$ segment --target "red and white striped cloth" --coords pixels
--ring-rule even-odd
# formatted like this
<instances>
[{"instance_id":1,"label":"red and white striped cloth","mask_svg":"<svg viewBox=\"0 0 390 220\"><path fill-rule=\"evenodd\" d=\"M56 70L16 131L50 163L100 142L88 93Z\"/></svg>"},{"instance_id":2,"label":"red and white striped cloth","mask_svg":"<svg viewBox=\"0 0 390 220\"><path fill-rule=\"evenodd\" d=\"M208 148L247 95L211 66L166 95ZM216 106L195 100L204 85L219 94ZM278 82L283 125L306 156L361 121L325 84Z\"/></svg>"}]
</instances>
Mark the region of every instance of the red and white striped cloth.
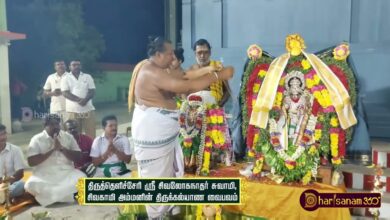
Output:
<instances>
[{"instance_id":1,"label":"red and white striped cloth","mask_svg":"<svg viewBox=\"0 0 390 220\"><path fill-rule=\"evenodd\" d=\"M344 177L344 180L346 188L362 190L366 190L370 191L373 190L374 186L374 181L375 175L369 175L357 173L353 173L344 171L343 173ZM390 192L390 177L382 176L381 175L380 181L384 183L385 187L384 188L385 192Z\"/></svg>"},{"instance_id":2,"label":"red and white striped cloth","mask_svg":"<svg viewBox=\"0 0 390 220\"><path fill-rule=\"evenodd\" d=\"M390 152L381 152L377 150L373 150L373 163L382 167L390 168Z\"/></svg>"}]
</instances>

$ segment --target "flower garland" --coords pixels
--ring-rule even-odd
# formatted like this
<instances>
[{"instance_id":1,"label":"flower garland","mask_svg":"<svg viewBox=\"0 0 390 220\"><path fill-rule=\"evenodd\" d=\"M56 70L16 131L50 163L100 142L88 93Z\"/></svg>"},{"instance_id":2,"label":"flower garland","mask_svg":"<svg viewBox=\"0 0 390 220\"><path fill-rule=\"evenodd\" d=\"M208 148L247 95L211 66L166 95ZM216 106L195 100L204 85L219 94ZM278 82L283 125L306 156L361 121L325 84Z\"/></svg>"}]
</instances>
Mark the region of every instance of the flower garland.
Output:
<instances>
[{"instance_id":1,"label":"flower garland","mask_svg":"<svg viewBox=\"0 0 390 220\"><path fill-rule=\"evenodd\" d=\"M339 123L337 117L333 116L332 118L331 116L330 124L332 128L330 128L330 146L332 159L331 160L333 165L337 166L341 164L341 159L339 153L339 134L341 129L339 127Z\"/></svg>"},{"instance_id":2,"label":"flower garland","mask_svg":"<svg viewBox=\"0 0 390 220\"><path fill-rule=\"evenodd\" d=\"M204 148L202 158L203 156L203 164L200 173L201 175L206 176L209 174L209 170L211 157L212 147L212 142L210 137L206 135L205 140Z\"/></svg>"},{"instance_id":3,"label":"flower garland","mask_svg":"<svg viewBox=\"0 0 390 220\"><path fill-rule=\"evenodd\" d=\"M211 155L213 148L219 151L223 151L230 147L230 140L227 134L228 130L224 110L215 105L206 106L202 101L201 96L192 95L185 101L181 105L179 118L180 132L182 139L183 153L186 158L191 157L195 155L197 156L196 165L197 169L195 174L207 175L209 174ZM189 126L187 119L190 113L191 109L195 109L196 117L194 126ZM195 147L194 146L194 141L197 141Z\"/></svg>"},{"instance_id":4,"label":"flower garland","mask_svg":"<svg viewBox=\"0 0 390 220\"><path fill-rule=\"evenodd\" d=\"M248 89L246 93L246 99L249 101L245 104L247 108L248 109L246 117L250 118L251 113L256 101L257 97L257 95L261 86L261 84L265 77L267 73L268 67L269 69L269 64L263 64L256 66L249 78L248 87ZM255 147L258 143L260 134L260 129L256 128L252 125L248 126L247 138L246 143L249 150L248 151L248 156L252 158L255 156Z\"/></svg>"},{"instance_id":5,"label":"flower garland","mask_svg":"<svg viewBox=\"0 0 390 220\"><path fill-rule=\"evenodd\" d=\"M225 134L226 128L226 124L224 118L224 113L223 109L219 108L217 109L211 109L207 112L209 113L208 118L209 116L211 123L207 126L211 127L209 135L214 143L214 147L218 149L225 149L226 147Z\"/></svg>"},{"instance_id":6,"label":"flower garland","mask_svg":"<svg viewBox=\"0 0 390 220\"><path fill-rule=\"evenodd\" d=\"M196 220L202 220L203 218L203 209L204 205L197 205L196 212ZM216 220L220 220L222 219L221 212L222 214L222 210L221 205L213 205L216 210L215 219Z\"/></svg>"},{"instance_id":7,"label":"flower garland","mask_svg":"<svg viewBox=\"0 0 390 220\"><path fill-rule=\"evenodd\" d=\"M180 133L184 139L184 147L189 148L193 147L192 146L193 141L192 139L197 136L202 128L203 124L203 120L205 109L204 105L197 98L193 97L190 101L184 101L181 106L180 110L179 121L180 129ZM194 126L190 126L188 125L188 121L186 120L189 114L190 109L196 107L196 115L195 124Z\"/></svg>"},{"instance_id":8,"label":"flower garland","mask_svg":"<svg viewBox=\"0 0 390 220\"><path fill-rule=\"evenodd\" d=\"M246 139L246 145L248 149L248 157L253 158L255 154L255 146L260 145L256 141L254 144L254 138L262 142L266 142L267 138L263 137L267 133L258 129L253 126L249 125L249 119L252 112L253 100L256 100L258 91L256 87L260 88L262 80L264 77L264 72L259 73L262 70L267 71L271 62L273 58L266 54L262 54L261 58L255 59L251 59L248 63L244 73L242 77L242 85L240 91L240 101L242 112L242 134ZM257 150L260 152L262 150Z\"/></svg>"},{"instance_id":9,"label":"flower garland","mask_svg":"<svg viewBox=\"0 0 390 220\"><path fill-rule=\"evenodd\" d=\"M202 102L202 98L198 96L193 95L183 102L180 109L179 119L180 131L183 149L183 153L186 161L190 164L194 162L195 158L199 153L199 150L203 155L204 139L205 135L206 121L205 112L206 106ZM196 116L194 125L190 126L189 127L187 119L189 115L191 109L193 109L196 108L195 112ZM202 160L199 161L199 157L196 161L197 168Z\"/></svg>"},{"instance_id":10,"label":"flower garland","mask_svg":"<svg viewBox=\"0 0 390 220\"><path fill-rule=\"evenodd\" d=\"M218 104L222 99L223 95L223 82L222 80L218 80L210 85L210 88L211 94L215 99ZM213 67L221 66L221 62L212 60L210 62L210 66L215 66Z\"/></svg>"},{"instance_id":11,"label":"flower garland","mask_svg":"<svg viewBox=\"0 0 390 220\"><path fill-rule=\"evenodd\" d=\"M277 129L277 124L275 120L274 119L270 119L269 123L271 138L271 143L274 148L274 150L278 153L279 157L283 159L285 162L286 167L290 170L295 168L296 164L296 160L303 154L308 146L309 143L313 134L313 131L317 120L317 116L311 115L308 121L308 123L299 144L295 151L291 156L286 153L285 149L289 147L290 146L282 146L282 145L279 140L281 134Z\"/></svg>"},{"instance_id":12,"label":"flower garland","mask_svg":"<svg viewBox=\"0 0 390 220\"><path fill-rule=\"evenodd\" d=\"M278 130L276 121L281 117L282 107L284 96L284 89L285 80L287 75L284 73L279 83L274 103L273 108L270 112L269 126L270 142L271 148L267 144L262 146L262 151L265 156L267 164L273 168L276 173L283 175L285 182L296 181L301 180L303 184L307 184L311 181L311 177L317 175L317 164L319 161L319 146L315 140L317 135L317 139L321 137L321 130L318 124L318 115L319 109L323 107L314 98L311 111L306 117L308 117L306 126L302 133L298 143L295 146L292 142L287 146L283 146L280 142L280 137L281 133ZM315 73L310 64L307 60L303 59L303 56L300 55L293 58L287 66L286 72L297 71L304 73L305 81L310 78L309 84L306 88L311 91L308 87L321 82L315 77L310 77L309 72Z\"/></svg>"},{"instance_id":13,"label":"flower garland","mask_svg":"<svg viewBox=\"0 0 390 220\"><path fill-rule=\"evenodd\" d=\"M356 106L357 98L356 79L350 64L347 58L350 53L348 44L343 43L342 44L334 48L333 51L329 50L330 51L325 51L321 58L323 62L327 64L332 71L339 79L348 91L349 95L350 95L350 99L352 106ZM340 141L339 147L340 155L345 155L345 144L351 141L353 132L353 127L339 133L339 143Z\"/></svg>"},{"instance_id":14,"label":"flower garland","mask_svg":"<svg viewBox=\"0 0 390 220\"><path fill-rule=\"evenodd\" d=\"M204 117L203 120L203 125L201 131L199 147L197 154L197 162L196 167L197 165L196 175L199 175L201 172L201 170L204 158L204 154L206 145L206 137L207 121L207 117ZM209 147L208 145L207 147Z\"/></svg>"},{"instance_id":15,"label":"flower garland","mask_svg":"<svg viewBox=\"0 0 390 220\"><path fill-rule=\"evenodd\" d=\"M197 205L196 214L196 220L202 220L203 212L203 205Z\"/></svg>"},{"instance_id":16,"label":"flower garland","mask_svg":"<svg viewBox=\"0 0 390 220\"><path fill-rule=\"evenodd\" d=\"M214 106L209 109L206 114L207 128L206 127L205 138L204 150L203 157L203 164L200 173L205 176L209 174L211 155L213 149L221 151L225 150L230 147L229 143L230 141L226 139L226 132L228 132L226 120L224 116L224 112L222 108L216 107Z\"/></svg>"},{"instance_id":17,"label":"flower garland","mask_svg":"<svg viewBox=\"0 0 390 220\"><path fill-rule=\"evenodd\" d=\"M352 128L345 130L341 129L328 89L324 86L316 72L306 58L295 50L296 42L300 43L299 39L293 38L288 45L290 53L295 52L291 57L284 72L289 72L297 70L303 73L305 78L306 88L314 97L313 106L317 106L315 111L313 108L312 115L317 117L316 123L311 123L311 128L306 127L301 141L295 146L291 144L285 148L279 147L278 138L279 133L271 132L271 124L269 124L269 130L261 129L249 125L249 121L256 98L268 69L270 62L268 57L264 55L256 60L249 60L243 76L240 94L243 120L242 127L242 132L246 139L249 158L257 158L261 151L266 163L274 169L276 173L284 175L284 182L300 180L305 184L309 182L312 176L316 176L320 155L325 157L330 156L332 162L335 167L342 163L342 159L345 154L346 144L351 140ZM356 81L352 70L346 58L349 54L349 49L345 44L334 49L332 55L332 49L323 52L317 55L332 71L339 79L348 91L350 96L352 105L356 106ZM273 108L270 112L269 118L278 121L281 113L281 106L283 103L283 88L278 87ZM284 77L282 76L279 86L284 83ZM310 142L303 141L310 139ZM300 146L305 144L305 148Z\"/></svg>"},{"instance_id":18,"label":"flower garland","mask_svg":"<svg viewBox=\"0 0 390 220\"><path fill-rule=\"evenodd\" d=\"M331 112L335 112L335 110L333 106L332 107L332 102L330 98L329 92L326 88L322 83L320 79L313 68L306 74L304 75L307 87L311 92L324 110L323 111L327 113Z\"/></svg>"}]
</instances>

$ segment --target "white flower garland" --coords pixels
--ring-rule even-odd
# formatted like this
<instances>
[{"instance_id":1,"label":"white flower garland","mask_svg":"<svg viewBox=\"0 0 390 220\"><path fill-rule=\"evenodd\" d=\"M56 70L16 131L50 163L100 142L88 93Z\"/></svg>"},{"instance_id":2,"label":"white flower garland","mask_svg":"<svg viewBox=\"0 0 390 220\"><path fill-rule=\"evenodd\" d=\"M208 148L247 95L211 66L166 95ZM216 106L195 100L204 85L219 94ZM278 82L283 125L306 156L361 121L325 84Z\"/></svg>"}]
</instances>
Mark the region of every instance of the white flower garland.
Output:
<instances>
[{"instance_id":1,"label":"white flower garland","mask_svg":"<svg viewBox=\"0 0 390 220\"><path fill-rule=\"evenodd\" d=\"M281 158L285 161L295 161L302 155L305 150L305 147L300 145L299 145L294 153L290 156L286 153L285 148L281 147L282 148L274 148L275 150ZM318 118L313 115L311 115L308 121L308 123L306 127L306 130L312 131L313 133L317 119ZM277 128L277 124L275 120L276 119L270 119L269 121L270 129L270 134L278 132ZM282 144L281 142L280 145Z\"/></svg>"}]
</instances>

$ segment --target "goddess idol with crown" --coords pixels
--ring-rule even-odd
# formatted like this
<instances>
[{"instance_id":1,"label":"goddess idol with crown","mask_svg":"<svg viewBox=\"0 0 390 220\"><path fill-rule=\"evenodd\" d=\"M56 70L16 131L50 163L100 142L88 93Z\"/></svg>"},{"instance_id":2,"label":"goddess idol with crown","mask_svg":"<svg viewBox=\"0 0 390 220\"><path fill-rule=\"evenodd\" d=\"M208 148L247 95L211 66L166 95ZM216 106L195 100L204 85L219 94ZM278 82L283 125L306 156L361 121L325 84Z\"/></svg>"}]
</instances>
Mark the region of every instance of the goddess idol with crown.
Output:
<instances>
[{"instance_id":1,"label":"goddess idol with crown","mask_svg":"<svg viewBox=\"0 0 390 220\"><path fill-rule=\"evenodd\" d=\"M261 48L253 44L248 50L250 60L244 73L241 94L243 121L243 133L246 137L249 158L253 158L255 162L251 174L258 174L264 162L271 167L271 173L283 182L300 181L306 184L317 174L317 170L321 160L324 164L329 159L336 169L339 166L345 153L346 144L351 140L352 126L357 123L353 110L356 100L355 77L346 59L349 53L349 47L345 43L316 55L305 52L304 40L297 34L286 37L286 48L288 52L274 59L268 55L263 56Z\"/></svg>"},{"instance_id":2,"label":"goddess idol with crown","mask_svg":"<svg viewBox=\"0 0 390 220\"><path fill-rule=\"evenodd\" d=\"M184 158L185 172L200 175L208 175L211 168L215 168L215 164L220 161L224 161L227 166L231 165L231 142L227 123L224 110L216 105L215 100L209 91L201 91L189 95L185 101L181 105L179 118L180 130L180 137L182 141L181 145L183 150Z\"/></svg>"}]
</instances>

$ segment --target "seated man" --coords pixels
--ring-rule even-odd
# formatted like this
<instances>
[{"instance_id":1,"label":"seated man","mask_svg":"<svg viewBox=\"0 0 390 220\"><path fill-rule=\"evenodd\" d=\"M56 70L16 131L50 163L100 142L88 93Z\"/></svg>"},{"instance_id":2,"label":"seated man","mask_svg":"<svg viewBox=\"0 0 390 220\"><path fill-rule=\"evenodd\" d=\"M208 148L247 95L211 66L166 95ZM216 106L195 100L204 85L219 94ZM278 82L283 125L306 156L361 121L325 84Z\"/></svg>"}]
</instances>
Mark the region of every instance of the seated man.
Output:
<instances>
[{"instance_id":1,"label":"seated man","mask_svg":"<svg viewBox=\"0 0 390 220\"><path fill-rule=\"evenodd\" d=\"M43 206L47 206L56 202L73 202L74 195L77 191L76 186L79 178L85 177L84 173L74 168L74 162L79 161L81 157L80 149L72 136L60 130L60 117L55 114L48 114L44 120L44 130L32 138L30 142L27 155L29 165L33 168L32 175L25 185L25 190L34 196L37 201Z\"/></svg>"},{"instance_id":2,"label":"seated man","mask_svg":"<svg viewBox=\"0 0 390 220\"><path fill-rule=\"evenodd\" d=\"M108 177L129 176L131 171L127 169L126 164L130 163L131 159L132 151L129 141L127 137L123 135L119 135L117 132L118 123L117 122L117 118L113 115L103 117L102 124L104 131L102 135L96 138L93 142L91 151L90 155L93 163L97 168L96 172L95 177Z\"/></svg>"},{"instance_id":3,"label":"seated man","mask_svg":"<svg viewBox=\"0 0 390 220\"><path fill-rule=\"evenodd\" d=\"M79 132L79 127L77 121L73 120L67 120L65 123L65 128L67 132L73 136L81 150L82 156L80 161L76 161L74 164L75 168L79 169L86 172L86 173L89 177L91 173L92 174L95 169L93 165L92 164L92 160L90 156L91 148L93 142L92 138Z\"/></svg>"},{"instance_id":4,"label":"seated man","mask_svg":"<svg viewBox=\"0 0 390 220\"><path fill-rule=\"evenodd\" d=\"M23 194L24 192L24 183L22 180L24 174L24 170L26 167L21 149L13 144L7 143L7 138L6 127L0 123L0 190L3 184L4 176L6 176L10 184L9 188L10 198L12 199ZM0 204L4 203L6 198L2 190L1 192L0 199Z\"/></svg>"}]
</instances>

